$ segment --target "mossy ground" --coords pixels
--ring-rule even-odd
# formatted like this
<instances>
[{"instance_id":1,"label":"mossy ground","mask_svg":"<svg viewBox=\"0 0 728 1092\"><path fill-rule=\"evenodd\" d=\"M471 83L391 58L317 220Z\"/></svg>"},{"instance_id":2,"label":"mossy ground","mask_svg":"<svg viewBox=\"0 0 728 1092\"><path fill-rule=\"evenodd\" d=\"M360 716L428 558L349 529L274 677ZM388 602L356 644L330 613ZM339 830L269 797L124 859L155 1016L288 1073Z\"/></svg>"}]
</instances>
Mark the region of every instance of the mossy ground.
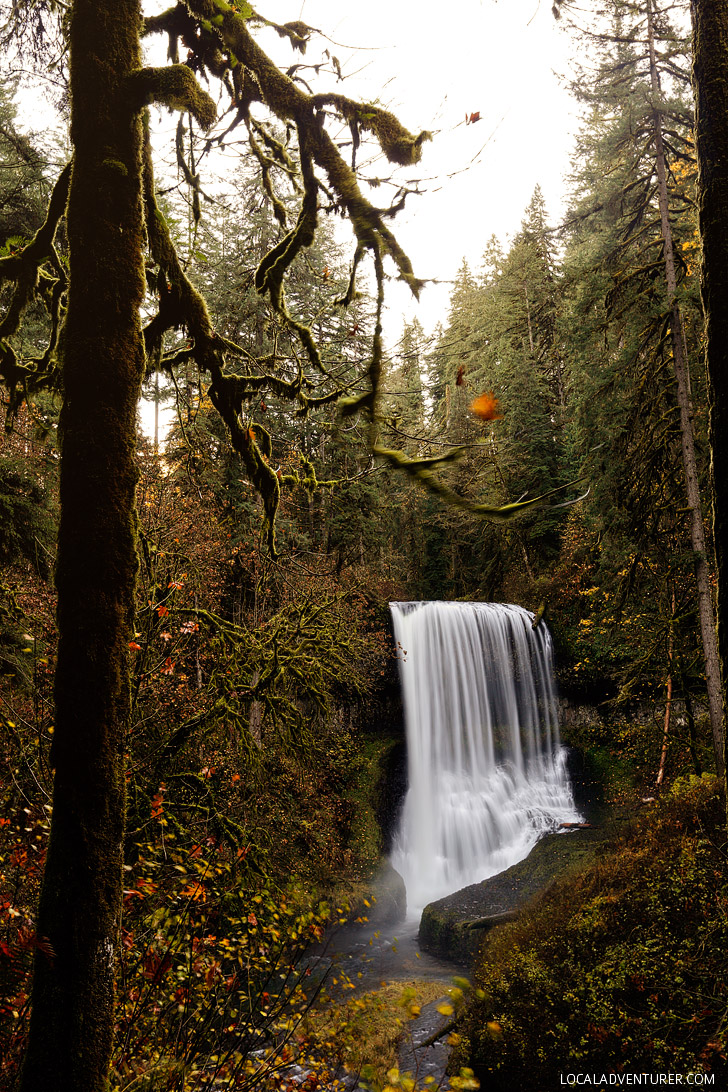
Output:
<instances>
[{"instance_id":1,"label":"mossy ground","mask_svg":"<svg viewBox=\"0 0 728 1092\"><path fill-rule=\"evenodd\" d=\"M310 1016L308 1031L314 1043L331 1057L331 1051L340 1053L339 1061L353 1071L366 1066L370 1084L380 1088L387 1084L386 1073L397 1066L398 1046L409 1022L417 1016L424 1005L441 997L443 992L442 982L436 983L415 979L410 981L385 982L377 990L355 995L322 1011L318 1010Z\"/></svg>"}]
</instances>

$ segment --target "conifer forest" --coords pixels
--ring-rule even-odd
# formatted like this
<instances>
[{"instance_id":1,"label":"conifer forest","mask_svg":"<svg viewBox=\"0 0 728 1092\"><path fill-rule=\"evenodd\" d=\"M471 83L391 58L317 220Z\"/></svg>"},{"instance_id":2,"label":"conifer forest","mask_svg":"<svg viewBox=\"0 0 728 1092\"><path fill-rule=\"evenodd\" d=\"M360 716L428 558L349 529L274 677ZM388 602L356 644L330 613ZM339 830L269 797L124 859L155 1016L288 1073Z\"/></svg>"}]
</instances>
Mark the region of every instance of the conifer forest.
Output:
<instances>
[{"instance_id":1,"label":"conifer forest","mask_svg":"<svg viewBox=\"0 0 728 1092\"><path fill-rule=\"evenodd\" d=\"M427 157L439 131L414 132L382 93L366 102L350 91L332 34L299 18L284 23L240 0L0 0L0 1092L380 1092L550 1090L668 1084L728 1088L728 851L724 746L728 632L728 0L554 0L552 15L570 49L566 82L577 124L559 210L535 187L516 231L480 238L480 262L462 260L438 323L426 304L439 269L418 270L397 231L404 213L427 202ZM424 851L423 830L449 808L442 850ZM405 320L389 302L404 290L418 305ZM460 878L420 898L434 874ZM459 17L456 5L426 14L431 23Z\"/></svg>"}]
</instances>

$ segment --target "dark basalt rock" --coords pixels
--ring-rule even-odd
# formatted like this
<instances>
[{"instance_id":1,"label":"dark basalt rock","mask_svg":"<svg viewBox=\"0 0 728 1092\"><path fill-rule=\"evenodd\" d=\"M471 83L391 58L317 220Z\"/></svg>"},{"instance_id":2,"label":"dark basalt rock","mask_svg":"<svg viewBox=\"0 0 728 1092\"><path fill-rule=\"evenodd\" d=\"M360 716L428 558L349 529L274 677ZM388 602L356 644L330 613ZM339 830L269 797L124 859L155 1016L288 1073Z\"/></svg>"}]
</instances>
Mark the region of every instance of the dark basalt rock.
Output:
<instances>
[{"instance_id":1,"label":"dark basalt rock","mask_svg":"<svg viewBox=\"0 0 728 1092\"><path fill-rule=\"evenodd\" d=\"M372 882L373 893L376 900L374 908L369 913L369 919L378 926L396 924L406 919L407 901L405 884L402 877L391 865L388 861L384 859Z\"/></svg>"}]
</instances>

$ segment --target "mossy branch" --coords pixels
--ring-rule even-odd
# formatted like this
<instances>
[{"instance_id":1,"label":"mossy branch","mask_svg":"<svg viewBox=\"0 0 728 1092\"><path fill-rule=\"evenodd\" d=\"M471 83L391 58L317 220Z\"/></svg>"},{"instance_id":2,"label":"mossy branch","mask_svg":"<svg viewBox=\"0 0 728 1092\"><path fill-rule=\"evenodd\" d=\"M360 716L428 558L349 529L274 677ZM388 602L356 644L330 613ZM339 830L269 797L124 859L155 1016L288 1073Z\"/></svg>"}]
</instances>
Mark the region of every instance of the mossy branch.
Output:
<instances>
[{"instance_id":1,"label":"mossy branch","mask_svg":"<svg viewBox=\"0 0 728 1092\"><path fill-rule=\"evenodd\" d=\"M217 118L217 108L213 100L198 84L191 70L186 65L175 64L164 67L151 67L140 69L130 75L127 83L131 100L135 108L139 109L154 103L164 105L171 109L190 113L205 131L213 125Z\"/></svg>"},{"instance_id":2,"label":"mossy branch","mask_svg":"<svg viewBox=\"0 0 728 1092\"><path fill-rule=\"evenodd\" d=\"M305 131L308 147L301 151L302 171L305 159L311 160L327 174L332 188L348 215L360 245L369 251L380 247L391 256L399 270L400 276L417 296L423 283L415 279L410 261L383 220L383 215L362 195L354 173L322 125L324 112L314 96L308 95L275 65L252 37L245 18L222 0L187 0L190 13L215 26L225 47L255 76L264 102L281 121L296 121L300 133ZM419 157L422 142L430 135L424 133L415 138L388 112L368 104L359 106L360 124L368 124L377 137L387 144L396 162L414 163ZM343 97L329 96L327 101L351 112L359 105Z\"/></svg>"},{"instance_id":3,"label":"mossy branch","mask_svg":"<svg viewBox=\"0 0 728 1092\"><path fill-rule=\"evenodd\" d=\"M23 400L21 390L30 382L34 389L52 385L55 373L52 357L57 345L61 316L61 304L66 285L66 276L54 247L55 236L67 204L72 166L70 162L64 167L53 188L45 220L28 244L17 253L0 259L0 280L15 280L15 287L8 308L0 323L0 374L9 390L9 401L6 423L9 427ZM56 276L50 278L43 273L43 292L50 287L52 327L46 352L37 360L22 365L8 340L18 331L24 313L35 296L39 294L43 266L49 260Z\"/></svg>"},{"instance_id":4,"label":"mossy branch","mask_svg":"<svg viewBox=\"0 0 728 1092\"><path fill-rule=\"evenodd\" d=\"M380 107L370 103L360 103L341 95L329 93L313 95L312 102L317 111L329 105L345 120L358 129L372 132L376 138L388 160L393 163L404 166L413 166L421 160L423 143L432 139L432 134L426 130L415 136L406 129L394 114Z\"/></svg>"},{"instance_id":5,"label":"mossy branch","mask_svg":"<svg viewBox=\"0 0 728 1092\"><path fill-rule=\"evenodd\" d=\"M409 475L424 488L446 500L449 504L479 516L500 522L505 522L533 508L545 506L551 498L574 486L584 479L579 478L564 484L528 500L523 500L500 506L474 503L456 493L434 476L432 471L440 465L455 460L462 455L464 449L455 449L445 455L419 459L410 458L400 451L375 447L373 453ZM588 491L580 496L549 507L557 508L568 507L584 499Z\"/></svg>"}]
</instances>

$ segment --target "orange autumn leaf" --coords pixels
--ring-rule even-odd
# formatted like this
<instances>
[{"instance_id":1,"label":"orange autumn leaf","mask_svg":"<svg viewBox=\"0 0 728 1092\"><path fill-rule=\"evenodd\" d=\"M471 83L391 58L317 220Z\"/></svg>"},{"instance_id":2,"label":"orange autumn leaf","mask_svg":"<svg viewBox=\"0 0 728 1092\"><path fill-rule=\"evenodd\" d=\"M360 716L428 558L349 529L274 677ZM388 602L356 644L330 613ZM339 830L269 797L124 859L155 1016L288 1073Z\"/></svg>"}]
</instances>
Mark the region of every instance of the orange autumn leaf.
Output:
<instances>
[{"instance_id":1,"label":"orange autumn leaf","mask_svg":"<svg viewBox=\"0 0 728 1092\"><path fill-rule=\"evenodd\" d=\"M483 420L492 420L501 419L504 415L498 411L499 404L492 391L483 393L472 402L470 408L472 412Z\"/></svg>"},{"instance_id":2,"label":"orange autumn leaf","mask_svg":"<svg viewBox=\"0 0 728 1092\"><path fill-rule=\"evenodd\" d=\"M180 897L187 898L193 901L207 902L207 891L204 885L199 882L192 882L185 887L180 893Z\"/></svg>"}]
</instances>

